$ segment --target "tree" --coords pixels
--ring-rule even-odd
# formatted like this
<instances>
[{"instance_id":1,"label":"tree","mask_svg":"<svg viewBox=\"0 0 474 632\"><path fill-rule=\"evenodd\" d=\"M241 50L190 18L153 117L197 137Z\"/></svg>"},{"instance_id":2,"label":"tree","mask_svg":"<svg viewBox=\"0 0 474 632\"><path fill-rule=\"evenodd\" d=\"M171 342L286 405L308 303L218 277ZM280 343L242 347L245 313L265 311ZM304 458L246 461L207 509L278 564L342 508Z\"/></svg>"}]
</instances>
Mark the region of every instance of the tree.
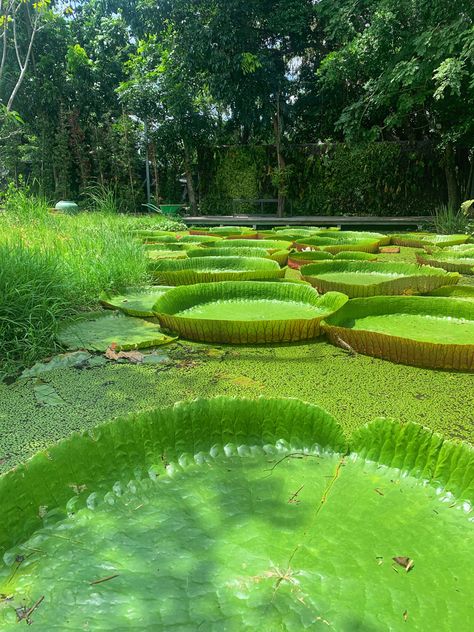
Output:
<instances>
[{"instance_id":1,"label":"tree","mask_svg":"<svg viewBox=\"0 0 474 632\"><path fill-rule=\"evenodd\" d=\"M323 0L318 6L318 18L330 48L317 70L317 89L320 93L320 108L329 112L336 131L351 141L386 139L420 140L429 139L434 141L442 153L446 176L449 205L458 209L460 200L460 179L456 161L460 146L474 147L474 121L471 114L474 108L474 6L471 0L435 0L429 3L422 0L369 0L363 3L341 0L335 10L334 2Z\"/></svg>"},{"instance_id":2,"label":"tree","mask_svg":"<svg viewBox=\"0 0 474 632\"><path fill-rule=\"evenodd\" d=\"M0 102L5 106L7 114L12 110L15 99L24 80L31 60L35 39L50 14L49 10L50 0L39 0L35 2L28 0L0 0Z\"/></svg>"},{"instance_id":3,"label":"tree","mask_svg":"<svg viewBox=\"0 0 474 632\"><path fill-rule=\"evenodd\" d=\"M180 49L176 44L176 33L169 27L163 38L159 42L156 35L152 35L139 42L137 52L132 54L127 65L131 79L122 83L119 91L123 101L132 113L139 116L147 125L155 139L158 153L161 151L181 154L187 183L188 198L191 209L196 212L197 204L193 175L193 161L199 145L210 141L214 124L212 107L206 87L200 76L191 72L180 55ZM146 149L148 153L148 139Z\"/></svg>"}]
</instances>

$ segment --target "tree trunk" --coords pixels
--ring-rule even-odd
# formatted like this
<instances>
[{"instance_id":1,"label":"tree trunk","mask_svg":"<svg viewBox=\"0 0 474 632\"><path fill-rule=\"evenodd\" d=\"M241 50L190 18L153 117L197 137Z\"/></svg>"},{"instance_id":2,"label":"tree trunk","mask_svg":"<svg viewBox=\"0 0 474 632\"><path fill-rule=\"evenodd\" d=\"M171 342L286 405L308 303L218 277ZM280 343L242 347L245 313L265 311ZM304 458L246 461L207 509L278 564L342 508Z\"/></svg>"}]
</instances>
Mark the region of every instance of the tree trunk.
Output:
<instances>
[{"instance_id":1,"label":"tree trunk","mask_svg":"<svg viewBox=\"0 0 474 632\"><path fill-rule=\"evenodd\" d=\"M285 185L283 181L283 177L285 166L285 161L281 151L281 128L280 105L280 95L278 92L277 99L277 108L276 113L273 119L273 125L277 158L278 180L278 198L277 213L278 217L283 217L285 213Z\"/></svg>"},{"instance_id":2,"label":"tree trunk","mask_svg":"<svg viewBox=\"0 0 474 632\"><path fill-rule=\"evenodd\" d=\"M188 197L189 205L192 212L196 213L197 209L195 192L193 180L192 168L190 156L188 148L186 144L184 144L184 164L186 177Z\"/></svg>"},{"instance_id":3,"label":"tree trunk","mask_svg":"<svg viewBox=\"0 0 474 632\"><path fill-rule=\"evenodd\" d=\"M456 171L456 152L454 144L452 142L448 142L445 151L444 162L448 196L448 207L453 210L458 210L461 202L460 198L460 194Z\"/></svg>"}]
</instances>

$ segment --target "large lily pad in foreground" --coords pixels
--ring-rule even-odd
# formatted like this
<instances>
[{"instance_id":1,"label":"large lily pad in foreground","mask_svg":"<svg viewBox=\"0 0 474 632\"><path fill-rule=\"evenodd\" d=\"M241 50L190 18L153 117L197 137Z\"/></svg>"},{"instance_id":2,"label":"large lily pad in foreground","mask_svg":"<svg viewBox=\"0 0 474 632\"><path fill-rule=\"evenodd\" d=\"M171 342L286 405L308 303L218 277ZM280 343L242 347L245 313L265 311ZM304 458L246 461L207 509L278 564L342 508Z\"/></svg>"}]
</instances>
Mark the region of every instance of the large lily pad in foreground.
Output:
<instances>
[{"instance_id":1,"label":"large lily pad in foreground","mask_svg":"<svg viewBox=\"0 0 474 632\"><path fill-rule=\"evenodd\" d=\"M194 340L211 342L242 343L290 342L314 338L320 334L320 321L347 302L347 297L338 293L329 293L321 298L311 286L294 283L250 282L224 282L175 288L160 298L155 304L154 308L163 326L179 333L182 337Z\"/></svg>"},{"instance_id":2,"label":"large lily pad in foreground","mask_svg":"<svg viewBox=\"0 0 474 632\"><path fill-rule=\"evenodd\" d=\"M98 351L105 351L109 346L114 345L117 351L151 347L169 343L176 338L165 335L157 324L138 318L106 312L98 312L85 315L63 324L58 334L59 342L70 349L86 349Z\"/></svg>"},{"instance_id":3,"label":"large lily pad in foreground","mask_svg":"<svg viewBox=\"0 0 474 632\"><path fill-rule=\"evenodd\" d=\"M130 315L145 318L154 316L152 308L157 299L163 294L170 290L170 286L143 286L145 287L131 288L128 289L120 295L110 295L107 293L102 293L100 300L103 306L113 309L118 309L124 313Z\"/></svg>"},{"instance_id":4,"label":"large lily pad in foreground","mask_svg":"<svg viewBox=\"0 0 474 632\"><path fill-rule=\"evenodd\" d=\"M383 295L410 294L425 293L438 287L457 283L461 276L456 273L449 273L440 269L412 264L384 262L364 262L334 261L327 262L323 261L302 266L301 271L304 279L310 281L320 292L333 291L343 292L350 298Z\"/></svg>"},{"instance_id":5,"label":"large lily pad in foreground","mask_svg":"<svg viewBox=\"0 0 474 632\"><path fill-rule=\"evenodd\" d=\"M18 616L24 614L38 630L54 630L232 630L390 630L469 630L473 560L468 509L473 498L473 452L466 446L448 442L415 424L379 420L358 431L347 446L338 423L321 408L294 400L235 400L219 398L185 403L101 425L90 434L77 435L34 457L31 461L0 478L0 548L4 561L0 571L0 629L18 630Z\"/></svg>"},{"instance_id":6,"label":"large lily pad in foreground","mask_svg":"<svg viewBox=\"0 0 474 632\"><path fill-rule=\"evenodd\" d=\"M158 284L171 285L188 285L197 283L212 282L228 280L267 280L276 279L284 276L285 270L280 268L278 262L268 259L253 257L230 256L232 257L197 257L184 260L163 260L150 263L150 271Z\"/></svg>"},{"instance_id":7,"label":"large lily pad in foreground","mask_svg":"<svg viewBox=\"0 0 474 632\"><path fill-rule=\"evenodd\" d=\"M322 328L333 343L366 355L370 355L400 363L426 367L462 370L474 370L474 302L445 297L411 297L386 296L351 300L340 310L322 323Z\"/></svg>"}]
</instances>

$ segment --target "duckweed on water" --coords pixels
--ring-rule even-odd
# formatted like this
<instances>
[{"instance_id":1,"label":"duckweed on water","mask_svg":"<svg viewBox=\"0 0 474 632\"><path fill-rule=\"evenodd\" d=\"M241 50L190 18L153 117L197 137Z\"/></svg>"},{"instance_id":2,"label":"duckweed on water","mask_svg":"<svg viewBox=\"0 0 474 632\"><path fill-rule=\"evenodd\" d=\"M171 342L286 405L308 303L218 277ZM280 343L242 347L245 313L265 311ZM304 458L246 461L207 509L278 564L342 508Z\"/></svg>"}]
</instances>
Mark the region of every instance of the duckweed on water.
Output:
<instances>
[{"instance_id":1,"label":"duckweed on water","mask_svg":"<svg viewBox=\"0 0 474 632\"><path fill-rule=\"evenodd\" d=\"M252 346L213 346L194 343L176 344L162 349L164 362L157 365L136 365L109 363L102 367L82 370L71 368L51 371L44 378L58 393L65 403L55 406L39 406L35 400L33 380L21 380L9 386L0 384L0 470L4 471L49 444L76 431L87 429L119 415L174 403L179 400L228 394L238 396L257 397L261 395L295 397L318 404L340 420L344 430L348 432L378 416L386 416L401 420L418 422L447 436L474 442L474 378L473 374L423 369L401 365L361 355L354 356L325 342L321 341L307 344Z\"/></svg>"}]
</instances>

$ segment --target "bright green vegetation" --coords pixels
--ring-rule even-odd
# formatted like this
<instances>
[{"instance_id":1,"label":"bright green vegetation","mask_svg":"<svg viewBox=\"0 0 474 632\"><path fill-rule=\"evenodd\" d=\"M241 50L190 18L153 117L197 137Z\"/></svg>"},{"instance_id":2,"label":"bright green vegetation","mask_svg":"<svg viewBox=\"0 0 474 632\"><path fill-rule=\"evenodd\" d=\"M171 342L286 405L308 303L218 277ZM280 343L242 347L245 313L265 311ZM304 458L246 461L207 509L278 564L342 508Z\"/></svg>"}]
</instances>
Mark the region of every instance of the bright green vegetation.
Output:
<instances>
[{"instance_id":1,"label":"bright green vegetation","mask_svg":"<svg viewBox=\"0 0 474 632\"><path fill-rule=\"evenodd\" d=\"M287 241L283 239L272 240L266 239L229 239L224 242L219 244L219 246L227 247L235 249L238 248L243 248L247 249L252 248L264 249L270 251L275 251L288 249L292 246L292 241Z\"/></svg>"},{"instance_id":2,"label":"bright green vegetation","mask_svg":"<svg viewBox=\"0 0 474 632\"><path fill-rule=\"evenodd\" d=\"M432 267L403 263L352 261L338 261L334 260L328 262L322 261L302 266L300 270L304 279L310 281L319 291L337 291L345 293L349 298L368 296L425 293L442 285L456 284L461 277L456 273L448 273L444 270Z\"/></svg>"},{"instance_id":3,"label":"bright green vegetation","mask_svg":"<svg viewBox=\"0 0 474 632\"><path fill-rule=\"evenodd\" d=\"M198 283L232 280L255 280L276 279L284 276L284 272L276 261L255 257L247 257L232 256L228 257L198 257L182 260L162 260L149 263L149 270L156 282L165 285L188 285Z\"/></svg>"},{"instance_id":4,"label":"bright green vegetation","mask_svg":"<svg viewBox=\"0 0 474 632\"><path fill-rule=\"evenodd\" d=\"M470 300L474 300L474 286L464 285L456 285L454 286L444 286L430 292L430 295L435 296L451 296L455 298Z\"/></svg>"},{"instance_id":5,"label":"bright green vegetation","mask_svg":"<svg viewBox=\"0 0 474 632\"><path fill-rule=\"evenodd\" d=\"M101 303L106 307L114 309L118 309L127 314L132 316L145 317L153 317L153 312L152 307L158 298L163 294L169 290L169 286L143 286L139 288L127 288L123 294L110 296L104 293L101 296Z\"/></svg>"},{"instance_id":6,"label":"bright green vegetation","mask_svg":"<svg viewBox=\"0 0 474 632\"><path fill-rule=\"evenodd\" d=\"M239 300L235 299L233 300L219 300L196 305L176 313L176 316L201 319L202 318L209 319L218 318L224 320L264 320L279 319L286 320L298 318L310 318L314 317L315 313L325 311L320 308L301 302L296 301L292 302L275 299L257 299Z\"/></svg>"},{"instance_id":7,"label":"bright green vegetation","mask_svg":"<svg viewBox=\"0 0 474 632\"><path fill-rule=\"evenodd\" d=\"M347 301L347 297L339 293L331 292L321 296L306 284L283 282L246 282L227 282L178 287L170 290L155 303L154 308L163 327L172 331L176 331L184 338L190 340L244 344L251 342L255 343L284 342L303 340L317 337L320 332L319 324L322 319L334 312Z\"/></svg>"},{"instance_id":8,"label":"bright green vegetation","mask_svg":"<svg viewBox=\"0 0 474 632\"><path fill-rule=\"evenodd\" d=\"M443 252L431 254L426 254L426 253L417 255L418 261L423 264L442 268L449 271L455 271L464 274L474 275L474 250L471 252Z\"/></svg>"},{"instance_id":9,"label":"bright green vegetation","mask_svg":"<svg viewBox=\"0 0 474 632\"><path fill-rule=\"evenodd\" d=\"M369 298L362 298L349 301L336 313L329 317L322 326L332 342L367 355L373 355L397 362L435 368L470 370L474 369L474 303L447 297L420 297L377 296Z\"/></svg>"},{"instance_id":10,"label":"bright green vegetation","mask_svg":"<svg viewBox=\"0 0 474 632\"><path fill-rule=\"evenodd\" d=\"M226 395L257 397L261 395L294 397L320 405L339 419L347 433L378 416L385 416L407 421L416 421L449 437L461 438L474 443L474 420L472 406L473 375L468 373L431 370L398 364L358 354L353 355L320 339L316 342L255 346L249 345L212 347L203 344L180 342L159 348L162 363L132 365L109 362L99 367L57 368L42 377L58 394L63 401L53 406L40 405L36 402L33 379L22 379L10 385L0 384L0 470L5 470L24 460L40 449L76 431L90 429L114 417L163 405L170 405L179 400Z\"/></svg>"},{"instance_id":11,"label":"bright green vegetation","mask_svg":"<svg viewBox=\"0 0 474 632\"><path fill-rule=\"evenodd\" d=\"M64 322L60 327L58 333L58 341L68 349L86 349L98 351L105 351L110 345L115 345L116 350L126 350L150 347L168 343L174 338L164 335L157 324L138 318L133 318L119 313L115 314L104 312L100 312L79 316L69 322Z\"/></svg>"},{"instance_id":12,"label":"bright green vegetation","mask_svg":"<svg viewBox=\"0 0 474 632\"><path fill-rule=\"evenodd\" d=\"M444 235L439 235L432 233L402 233L393 235L392 236L392 243L404 246L418 247L431 246L448 247L463 244L470 239L470 234Z\"/></svg>"},{"instance_id":13,"label":"bright green vegetation","mask_svg":"<svg viewBox=\"0 0 474 632\"><path fill-rule=\"evenodd\" d=\"M0 586L8 585L9 600L0 612L3 629L17 626L16 608L30 609L40 595L46 595L40 607L31 612L31 622L53 630L60 610L69 614L61 619L62 630L74 629L85 624L100 631L126 625L195 628L197 620L216 630L234 623L240 629L256 629L264 618L267 629L298 630L315 622L344 630L359 626L404 630L408 615L422 630L440 619L456 630L467 630L471 565L474 561L469 541L469 518L461 503L472 503L474 454L469 448L449 443L416 425L378 420L345 439L337 422L322 409L293 400L232 400L224 397L213 401L200 400L106 424L93 436L76 436L36 457L28 466L0 480L0 498L7 515L0 529L1 549L9 548L0 575ZM447 541L451 544L440 558L439 549ZM21 505L22 515L7 510ZM150 602L150 590L161 598ZM449 592L450 600L439 598Z\"/></svg>"},{"instance_id":14,"label":"bright green vegetation","mask_svg":"<svg viewBox=\"0 0 474 632\"><path fill-rule=\"evenodd\" d=\"M436 316L417 314L401 314L386 314L362 317L355 320L351 326L352 330L361 330L370 331L407 338L418 341L448 344L466 344L474 345L474 320L469 320L447 316Z\"/></svg>"},{"instance_id":15,"label":"bright green vegetation","mask_svg":"<svg viewBox=\"0 0 474 632\"><path fill-rule=\"evenodd\" d=\"M345 251L358 251L372 253L377 253L380 241L376 239L368 239L364 237L359 237L345 238L342 233L334 233L334 237L318 236L314 236L297 240L296 239L295 244L299 250L310 248L317 250L322 250L334 254ZM337 235L342 235L338 239Z\"/></svg>"},{"instance_id":16,"label":"bright green vegetation","mask_svg":"<svg viewBox=\"0 0 474 632\"><path fill-rule=\"evenodd\" d=\"M117 292L127 287L144 283L147 277L146 260L140 243L130 235L130 228L137 224L136 219L98 213L83 213L73 216L49 214L46 203L38 198L27 198L20 204L18 193L0 216L0 341L2 363L0 374L13 368L18 364L29 364L57 349L55 338L59 322L66 316L97 305L98 297L102 291Z\"/></svg>"}]
</instances>

